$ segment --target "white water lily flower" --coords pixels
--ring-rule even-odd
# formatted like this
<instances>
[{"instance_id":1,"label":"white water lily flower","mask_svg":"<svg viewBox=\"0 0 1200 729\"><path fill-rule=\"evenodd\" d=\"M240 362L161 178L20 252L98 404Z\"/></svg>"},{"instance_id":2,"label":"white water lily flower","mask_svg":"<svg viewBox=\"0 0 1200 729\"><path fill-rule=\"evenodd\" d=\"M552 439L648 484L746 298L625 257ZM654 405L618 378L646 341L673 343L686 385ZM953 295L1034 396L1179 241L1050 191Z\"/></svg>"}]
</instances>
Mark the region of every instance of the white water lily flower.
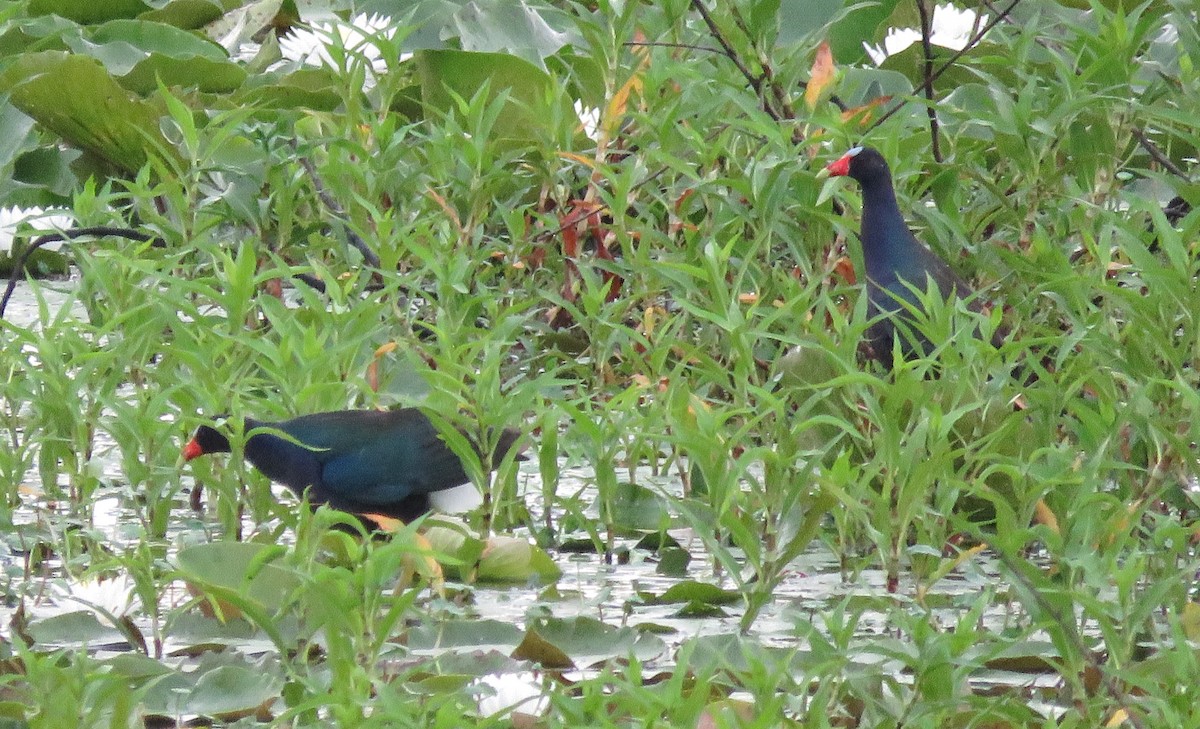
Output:
<instances>
[{"instance_id":1,"label":"white water lily flower","mask_svg":"<svg viewBox=\"0 0 1200 729\"><path fill-rule=\"evenodd\" d=\"M328 48L338 46L362 55L369 61L375 74L385 72L388 67L380 49L372 40L372 36L381 36L390 40L395 37L397 30L390 17L376 14L369 15L361 14L356 16L348 23L334 20L309 23L307 27L298 27L280 38L280 50L285 59L310 65L335 67L336 63ZM407 53L401 56L401 61L412 55Z\"/></svg>"},{"instance_id":2,"label":"white water lily flower","mask_svg":"<svg viewBox=\"0 0 1200 729\"><path fill-rule=\"evenodd\" d=\"M69 211L62 209L52 209L48 211L37 207L23 209L15 207L11 208L0 208L0 251L11 251L14 237L21 223L27 223L40 234L50 233L67 229L73 226L75 222ZM44 247L54 249L61 247L62 242L53 242Z\"/></svg>"},{"instance_id":3,"label":"white water lily flower","mask_svg":"<svg viewBox=\"0 0 1200 729\"><path fill-rule=\"evenodd\" d=\"M494 716L498 713L516 711L535 716L544 713L548 707L548 698L536 674L532 672L485 674L474 683L475 687L484 687L478 700L480 715L485 716Z\"/></svg>"},{"instance_id":4,"label":"white water lily flower","mask_svg":"<svg viewBox=\"0 0 1200 729\"><path fill-rule=\"evenodd\" d=\"M63 612L75 612L81 607L95 611L100 618L107 620L108 614L118 618L140 608L140 601L136 594L133 581L125 575L109 578L88 579L56 587L56 599Z\"/></svg>"},{"instance_id":5,"label":"white water lily flower","mask_svg":"<svg viewBox=\"0 0 1200 729\"><path fill-rule=\"evenodd\" d=\"M959 51L966 46L975 31L977 14L973 10L965 9L961 10L950 4L936 6L932 21L931 44ZM882 47L874 47L865 44L869 55L877 65L882 63L887 57L901 52L920 40L921 36L919 30L908 28L892 28L886 36ZM988 15L978 17L978 24L981 28L988 21Z\"/></svg>"},{"instance_id":6,"label":"white water lily flower","mask_svg":"<svg viewBox=\"0 0 1200 729\"><path fill-rule=\"evenodd\" d=\"M584 132L591 140L596 141L599 135L600 109L585 107L582 101L576 100L574 103L574 110L581 123Z\"/></svg>"}]
</instances>

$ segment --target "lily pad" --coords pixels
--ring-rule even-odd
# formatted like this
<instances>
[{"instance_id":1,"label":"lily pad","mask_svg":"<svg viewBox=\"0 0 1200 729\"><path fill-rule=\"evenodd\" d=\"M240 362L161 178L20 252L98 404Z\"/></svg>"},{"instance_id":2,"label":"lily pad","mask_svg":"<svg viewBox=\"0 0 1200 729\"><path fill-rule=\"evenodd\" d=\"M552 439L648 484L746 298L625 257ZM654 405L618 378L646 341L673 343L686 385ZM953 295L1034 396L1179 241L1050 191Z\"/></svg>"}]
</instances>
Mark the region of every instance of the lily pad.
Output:
<instances>
[{"instance_id":1,"label":"lily pad","mask_svg":"<svg viewBox=\"0 0 1200 729\"><path fill-rule=\"evenodd\" d=\"M216 542L189 547L180 551L176 559L180 571L193 591L215 598L224 618L240 617L243 610L228 599L229 592L268 612L275 612L288 603L291 595L302 584L298 573L263 562L268 552L277 550L274 546L244 542Z\"/></svg>"},{"instance_id":2,"label":"lily pad","mask_svg":"<svg viewBox=\"0 0 1200 729\"><path fill-rule=\"evenodd\" d=\"M148 159L148 149L172 149L159 129L160 111L154 106L122 89L97 59L56 51L20 55L0 76L0 90L8 90L13 105L68 142L96 155L111 165L130 173L138 171Z\"/></svg>"},{"instance_id":3,"label":"lily pad","mask_svg":"<svg viewBox=\"0 0 1200 729\"><path fill-rule=\"evenodd\" d=\"M483 651L494 649L499 651L510 652L522 642L523 634L519 628L509 623L493 620L447 620L418 626L408 632L408 646L413 652L430 654L454 648L468 647L475 651Z\"/></svg>"},{"instance_id":4,"label":"lily pad","mask_svg":"<svg viewBox=\"0 0 1200 729\"><path fill-rule=\"evenodd\" d=\"M441 562L445 572L461 580L468 578L477 565L478 569L474 576L477 581L485 583L505 583L552 582L561 576L561 571L545 551L524 539L507 536L494 536L485 542L461 529L447 526L433 526L425 531L424 535L436 553L450 558Z\"/></svg>"},{"instance_id":5,"label":"lily pad","mask_svg":"<svg viewBox=\"0 0 1200 729\"><path fill-rule=\"evenodd\" d=\"M513 653L513 657L533 661L548 667L587 667L606 660L633 656L643 661L658 657L666 650L665 643L655 635L640 632L631 627L614 627L595 619L583 616L567 619L551 618L540 622L529 628L522 643Z\"/></svg>"},{"instance_id":6,"label":"lily pad","mask_svg":"<svg viewBox=\"0 0 1200 729\"><path fill-rule=\"evenodd\" d=\"M28 633L39 645L46 646L88 645L94 647L100 645L127 645L127 638L117 628L102 624L93 612L87 611L74 611L41 619L31 623L28 627Z\"/></svg>"}]
</instances>

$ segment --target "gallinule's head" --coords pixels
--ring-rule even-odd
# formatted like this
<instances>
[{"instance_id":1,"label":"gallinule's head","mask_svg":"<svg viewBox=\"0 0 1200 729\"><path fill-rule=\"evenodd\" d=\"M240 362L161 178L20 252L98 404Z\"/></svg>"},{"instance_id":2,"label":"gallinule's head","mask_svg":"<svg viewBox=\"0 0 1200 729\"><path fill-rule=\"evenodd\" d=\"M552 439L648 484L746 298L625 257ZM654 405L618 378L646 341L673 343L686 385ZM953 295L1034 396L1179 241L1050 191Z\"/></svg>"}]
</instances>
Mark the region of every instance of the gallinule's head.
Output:
<instances>
[{"instance_id":1,"label":"gallinule's head","mask_svg":"<svg viewBox=\"0 0 1200 729\"><path fill-rule=\"evenodd\" d=\"M831 176L849 176L863 185L882 179L890 179L890 170L882 154L872 147L859 146L851 149L838 159L828 165L826 169Z\"/></svg>"},{"instance_id":2,"label":"gallinule's head","mask_svg":"<svg viewBox=\"0 0 1200 729\"><path fill-rule=\"evenodd\" d=\"M192 438L185 446L182 452L185 462L201 456L214 453L227 453L232 451L229 439L222 433L210 426L202 425L196 431Z\"/></svg>"}]
</instances>

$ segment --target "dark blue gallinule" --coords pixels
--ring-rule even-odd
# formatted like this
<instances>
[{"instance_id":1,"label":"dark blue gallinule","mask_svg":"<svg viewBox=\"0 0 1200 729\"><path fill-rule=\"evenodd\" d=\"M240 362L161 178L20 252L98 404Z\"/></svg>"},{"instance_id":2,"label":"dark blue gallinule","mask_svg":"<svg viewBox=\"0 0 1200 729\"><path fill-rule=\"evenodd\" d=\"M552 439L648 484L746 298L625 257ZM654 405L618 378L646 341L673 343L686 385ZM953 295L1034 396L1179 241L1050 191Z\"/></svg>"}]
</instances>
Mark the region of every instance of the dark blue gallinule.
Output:
<instances>
[{"instance_id":1,"label":"dark blue gallinule","mask_svg":"<svg viewBox=\"0 0 1200 729\"><path fill-rule=\"evenodd\" d=\"M967 299L970 310L979 311L980 307L970 285L941 258L917 240L907 225L898 205L889 168L883 156L875 148L860 146L852 149L825 168L833 176L849 176L858 182L862 191L862 209L861 238L870 316L874 322L867 332L874 357L887 366L892 366L893 343L896 338L897 324L901 324L900 351L904 357L930 353L934 347L917 328L909 307L920 309L922 305L920 292L925 292L931 281L942 297ZM992 337L992 343L998 347L1003 341L1005 332L999 327Z\"/></svg>"},{"instance_id":2,"label":"dark blue gallinule","mask_svg":"<svg viewBox=\"0 0 1200 729\"><path fill-rule=\"evenodd\" d=\"M267 422L246 418L245 427L251 434L244 444L245 457L264 475L317 505L322 504L351 513L386 516L409 522L430 510L430 494L467 483L469 479L458 456L447 446L428 417L417 408L406 408L388 411L358 410L317 413L279 422ZM232 452L228 437L213 427L201 425L181 453L187 461L206 454ZM513 428L502 431L491 463L496 464L516 445L521 433ZM296 442L269 432L252 433L256 428L278 429Z\"/></svg>"}]
</instances>

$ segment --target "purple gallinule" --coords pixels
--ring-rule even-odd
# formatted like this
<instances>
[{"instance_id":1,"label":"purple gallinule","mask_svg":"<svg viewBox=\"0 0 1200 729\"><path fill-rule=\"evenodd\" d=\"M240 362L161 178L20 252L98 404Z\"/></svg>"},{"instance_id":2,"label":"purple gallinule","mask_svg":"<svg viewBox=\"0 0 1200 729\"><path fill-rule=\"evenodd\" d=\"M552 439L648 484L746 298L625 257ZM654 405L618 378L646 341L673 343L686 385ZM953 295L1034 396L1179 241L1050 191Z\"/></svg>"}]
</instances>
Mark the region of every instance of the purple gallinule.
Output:
<instances>
[{"instance_id":1,"label":"purple gallinule","mask_svg":"<svg viewBox=\"0 0 1200 729\"><path fill-rule=\"evenodd\" d=\"M908 227L898 205L888 164L878 150L859 145L826 167L831 176L849 176L858 182L862 191L861 238L870 316L873 321L867 333L874 357L887 366L893 365L893 349L898 323L903 331L899 342L901 354L906 357L918 354L928 355L934 347L917 328L911 309L921 309L922 303L919 292L925 292L931 281L942 297L967 299L970 310L979 311L980 307L969 284L936 254L919 242ZM992 338L992 343L998 347L1006 337L1003 328L998 328Z\"/></svg>"},{"instance_id":2,"label":"purple gallinule","mask_svg":"<svg viewBox=\"0 0 1200 729\"><path fill-rule=\"evenodd\" d=\"M336 411L306 415L280 422L268 422L247 418L244 425L250 434L244 445L244 456L264 475L301 496L306 494L310 502L357 514L376 514L409 522L430 510L429 495L470 481L458 456L448 447L429 418L416 407L388 411L366 410ZM205 454L231 452L230 439L214 427L200 426L181 454L188 461ZM513 428L502 431L492 461L494 465L515 446L521 434ZM288 435L293 441L269 432L252 432L259 428L270 428Z\"/></svg>"}]
</instances>

